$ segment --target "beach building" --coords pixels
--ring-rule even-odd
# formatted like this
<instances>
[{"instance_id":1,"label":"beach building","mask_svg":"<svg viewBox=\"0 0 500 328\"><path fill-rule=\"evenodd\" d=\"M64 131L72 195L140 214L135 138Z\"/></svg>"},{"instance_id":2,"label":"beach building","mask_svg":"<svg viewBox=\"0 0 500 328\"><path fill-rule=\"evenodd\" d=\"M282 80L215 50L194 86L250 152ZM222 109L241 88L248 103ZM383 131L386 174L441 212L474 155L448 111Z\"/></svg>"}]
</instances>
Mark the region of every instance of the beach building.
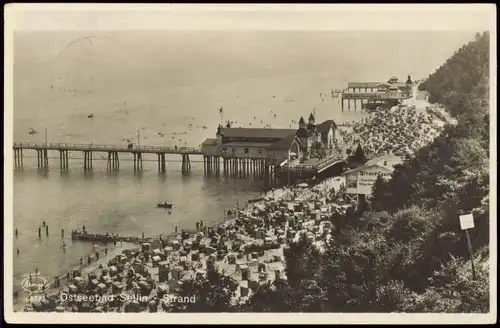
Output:
<instances>
[{"instance_id":1,"label":"beach building","mask_svg":"<svg viewBox=\"0 0 500 328\"><path fill-rule=\"evenodd\" d=\"M388 105L393 106L398 104L398 102L413 96L413 90L414 84L409 74L406 81L402 82L396 77L392 77L386 82L349 82L347 88L342 93L342 109L344 109L344 100L347 100L349 110L352 102L355 110L357 107L357 102L361 102L361 108L369 108L380 105Z\"/></svg>"},{"instance_id":2,"label":"beach building","mask_svg":"<svg viewBox=\"0 0 500 328\"><path fill-rule=\"evenodd\" d=\"M294 138L296 129L278 129L256 128L236 128L219 126L217 130L215 141L208 139L203 143L204 149L208 149L207 145L213 148L211 149L222 156L241 158L258 158L279 159L288 157L288 152L293 150L297 153L301 150L298 146L299 141Z\"/></svg>"},{"instance_id":3,"label":"beach building","mask_svg":"<svg viewBox=\"0 0 500 328\"><path fill-rule=\"evenodd\" d=\"M299 127L296 133L296 135L300 141L302 146L302 151L305 158L323 157L333 155L336 147L344 142L337 128L337 126L333 120L327 120L317 125L316 125L314 116L311 112L307 125L303 117L300 118L299 123Z\"/></svg>"},{"instance_id":4,"label":"beach building","mask_svg":"<svg viewBox=\"0 0 500 328\"><path fill-rule=\"evenodd\" d=\"M337 162L345 160L344 154L339 145L343 145L343 139L333 120L327 120L317 125L314 116L311 112L307 124L302 116L296 129L260 128L234 128L229 125L218 125L215 138L208 138L202 144L202 152L204 156L205 171L219 173L220 163L224 167L223 171L235 175L252 176L263 177L266 184L266 179L281 180L280 176L285 172L289 182L289 176L288 171L297 171L299 178L324 171Z\"/></svg>"},{"instance_id":5,"label":"beach building","mask_svg":"<svg viewBox=\"0 0 500 328\"><path fill-rule=\"evenodd\" d=\"M205 156L215 156L241 158L263 159L267 159L276 165L289 158L296 159L300 161L315 157L332 155L335 150L335 146L343 142L336 125L333 120L327 120L317 125L313 114L311 112L307 125L303 117L300 118L298 128L294 129L260 128L236 128L219 125L216 134L216 138L208 138L202 144L202 151Z\"/></svg>"},{"instance_id":6,"label":"beach building","mask_svg":"<svg viewBox=\"0 0 500 328\"><path fill-rule=\"evenodd\" d=\"M400 156L396 156L392 154L388 154L376 157L369 160L363 165L347 171L341 174L345 177L346 185L346 192L349 198L356 198L359 195L371 196L373 186L376 180L379 175L386 180L390 179L394 170L394 165L402 164L403 160Z\"/></svg>"}]
</instances>

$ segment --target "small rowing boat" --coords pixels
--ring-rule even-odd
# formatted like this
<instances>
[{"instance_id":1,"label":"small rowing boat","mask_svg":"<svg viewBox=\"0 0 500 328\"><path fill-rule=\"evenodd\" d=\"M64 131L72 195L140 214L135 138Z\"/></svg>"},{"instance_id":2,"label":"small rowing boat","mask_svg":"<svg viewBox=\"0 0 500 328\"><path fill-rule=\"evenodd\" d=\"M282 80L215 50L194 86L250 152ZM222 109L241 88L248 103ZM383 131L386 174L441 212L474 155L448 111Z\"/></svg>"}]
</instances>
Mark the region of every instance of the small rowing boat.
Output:
<instances>
[{"instance_id":1,"label":"small rowing boat","mask_svg":"<svg viewBox=\"0 0 500 328\"><path fill-rule=\"evenodd\" d=\"M162 203L158 203L157 206L158 208L162 208L171 209L173 205L174 204L169 204L166 202Z\"/></svg>"}]
</instances>

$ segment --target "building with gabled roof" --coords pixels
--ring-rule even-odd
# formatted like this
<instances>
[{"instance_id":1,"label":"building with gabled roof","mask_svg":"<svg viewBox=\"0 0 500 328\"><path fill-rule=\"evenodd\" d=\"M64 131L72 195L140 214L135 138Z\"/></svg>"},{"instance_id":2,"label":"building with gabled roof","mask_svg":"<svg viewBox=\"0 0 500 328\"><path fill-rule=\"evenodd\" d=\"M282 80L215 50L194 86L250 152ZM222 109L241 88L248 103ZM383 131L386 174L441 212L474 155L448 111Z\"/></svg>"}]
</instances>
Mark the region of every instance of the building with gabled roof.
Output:
<instances>
[{"instance_id":1,"label":"building with gabled roof","mask_svg":"<svg viewBox=\"0 0 500 328\"><path fill-rule=\"evenodd\" d=\"M310 113L307 124L303 117L300 117L298 129L257 128L234 128L229 125L223 126L221 125L217 128L216 139L210 138L205 140L202 144L203 153L209 156L222 156L238 158L251 158L255 159L264 158L270 160L274 163L277 164L291 157L297 158L301 160L316 156L326 156L332 153L334 147L335 131L337 127L333 120L328 120L316 125L314 114Z\"/></svg>"},{"instance_id":2,"label":"building with gabled roof","mask_svg":"<svg viewBox=\"0 0 500 328\"><path fill-rule=\"evenodd\" d=\"M386 154L371 159L367 161L362 165L349 170L342 173L342 176L345 176L346 180L346 191L348 194L371 195L373 186L378 176L380 176L385 179L390 179L394 170L396 165L403 163L403 158L392 154Z\"/></svg>"}]
</instances>

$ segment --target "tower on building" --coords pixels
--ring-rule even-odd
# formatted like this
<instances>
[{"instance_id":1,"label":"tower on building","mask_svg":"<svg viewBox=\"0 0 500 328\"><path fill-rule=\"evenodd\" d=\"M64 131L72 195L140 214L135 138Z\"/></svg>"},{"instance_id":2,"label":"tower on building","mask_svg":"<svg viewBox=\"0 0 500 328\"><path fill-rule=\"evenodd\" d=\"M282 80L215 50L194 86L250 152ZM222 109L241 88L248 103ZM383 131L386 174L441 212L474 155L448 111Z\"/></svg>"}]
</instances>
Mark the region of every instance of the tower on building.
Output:
<instances>
[{"instance_id":1,"label":"tower on building","mask_svg":"<svg viewBox=\"0 0 500 328\"><path fill-rule=\"evenodd\" d=\"M303 117L301 115L299 122L299 128L304 128L306 127L306 123Z\"/></svg>"},{"instance_id":2,"label":"tower on building","mask_svg":"<svg viewBox=\"0 0 500 328\"><path fill-rule=\"evenodd\" d=\"M220 124L219 123L217 130L216 136L217 140L217 143L218 145L222 144L222 141L224 133L223 133L222 129L222 125Z\"/></svg>"},{"instance_id":3,"label":"tower on building","mask_svg":"<svg viewBox=\"0 0 500 328\"><path fill-rule=\"evenodd\" d=\"M315 124L315 118L312 112L309 117L309 122L310 126L311 124Z\"/></svg>"}]
</instances>

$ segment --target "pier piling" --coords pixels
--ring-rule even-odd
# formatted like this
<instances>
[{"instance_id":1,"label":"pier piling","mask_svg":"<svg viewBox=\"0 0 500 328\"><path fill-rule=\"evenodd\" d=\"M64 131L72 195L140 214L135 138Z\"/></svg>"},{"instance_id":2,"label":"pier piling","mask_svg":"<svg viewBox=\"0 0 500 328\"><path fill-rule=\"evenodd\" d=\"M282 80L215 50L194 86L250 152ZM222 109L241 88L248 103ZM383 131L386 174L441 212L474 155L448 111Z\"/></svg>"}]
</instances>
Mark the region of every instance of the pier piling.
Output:
<instances>
[{"instance_id":1,"label":"pier piling","mask_svg":"<svg viewBox=\"0 0 500 328\"><path fill-rule=\"evenodd\" d=\"M15 166L17 169L21 169L23 166L23 153L22 149L14 149L14 160Z\"/></svg>"},{"instance_id":2,"label":"pier piling","mask_svg":"<svg viewBox=\"0 0 500 328\"><path fill-rule=\"evenodd\" d=\"M68 159L68 151L66 150L61 150L59 151L60 159L60 168L62 171L66 171L67 170L69 166Z\"/></svg>"},{"instance_id":3,"label":"pier piling","mask_svg":"<svg viewBox=\"0 0 500 328\"><path fill-rule=\"evenodd\" d=\"M37 149L37 164L38 168L48 168L48 151L45 149Z\"/></svg>"},{"instance_id":4,"label":"pier piling","mask_svg":"<svg viewBox=\"0 0 500 328\"><path fill-rule=\"evenodd\" d=\"M165 153L161 153L159 154L158 155L158 164L159 172L164 174L165 172L166 174L166 155Z\"/></svg>"},{"instance_id":5,"label":"pier piling","mask_svg":"<svg viewBox=\"0 0 500 328\"><path fill-rule=\"evenodd\" d=\"M84 151L84 170L87 171L92 169L93 165L93 152L91 151Z\"/></svg>"},{"instance_id":6,"label":"pier piling","mask_svg":"<svg viewBox=\"0 0 500 328\"><path fill-rule=\"evenodd\" d=\"M134 172L142 170L143 166L142 153L138 152L133 152L134 171Z\"/></svg>"},{"instance_id":7,"label":"pier piling","mask_svg":"<svg viewBox=\"0 0 500 328\"><path fill-rule=\"evenodd\" d=\"M186 173L190 172L191 168L191 164L190 162L189 155L185 154L184 154L182 156L182 165L181 169L182 173Z\"/></svg>"}]
</instances>

